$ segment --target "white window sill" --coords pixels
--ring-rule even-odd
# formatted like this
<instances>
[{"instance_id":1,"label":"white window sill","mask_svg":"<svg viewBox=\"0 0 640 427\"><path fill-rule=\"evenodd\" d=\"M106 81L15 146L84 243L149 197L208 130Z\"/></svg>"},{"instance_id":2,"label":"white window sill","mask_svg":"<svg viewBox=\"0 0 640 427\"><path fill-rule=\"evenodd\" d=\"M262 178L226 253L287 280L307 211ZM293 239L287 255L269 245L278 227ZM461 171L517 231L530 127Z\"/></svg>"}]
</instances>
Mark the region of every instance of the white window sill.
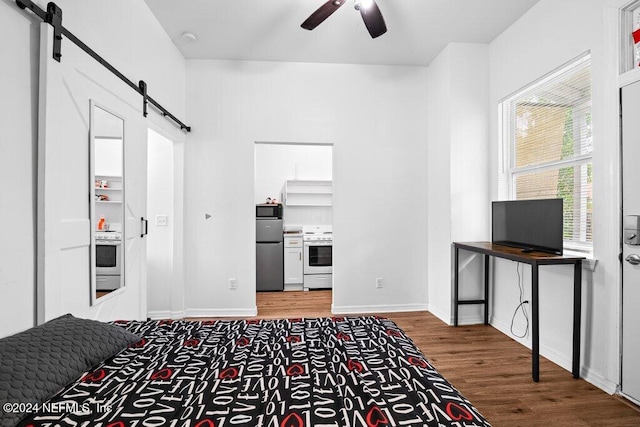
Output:
<instances>
[{"instance_id":1,"label":"white window sill","mask_svg":"<svg viewBox=\"0 0 640 427\"><path fill-rule=\"evenodd\" d=\"M582 266L586 269L590 271L595 271L598 260L593 257L593 253L587 253L579 251L563 250L563 256L575 256L577 257L582 256L587 258L582 262Z\"/></svg>"}]
</instances>

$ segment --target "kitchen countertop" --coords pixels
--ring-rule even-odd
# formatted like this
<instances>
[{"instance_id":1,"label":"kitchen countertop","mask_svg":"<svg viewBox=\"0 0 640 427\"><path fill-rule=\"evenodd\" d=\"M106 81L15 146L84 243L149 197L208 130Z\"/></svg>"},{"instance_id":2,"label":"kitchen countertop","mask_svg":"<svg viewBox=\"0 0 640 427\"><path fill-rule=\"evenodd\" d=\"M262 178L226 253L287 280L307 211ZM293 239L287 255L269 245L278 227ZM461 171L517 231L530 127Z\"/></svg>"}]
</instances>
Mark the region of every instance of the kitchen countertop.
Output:
<instances>
[{"instance_id":1,"label":"kitchen countertop","mask_svg":"<svg viewBox=\"0 0 640 427\"><path fill-rule=\"evenodd\" d=\"M283 228L283 233L285 237L301 237L303 234L301 225L285 225Z\"/></svg>"},{"instance_id":2,"label":"kitchen countertop","mask_svg":"<svg viewBox=\"0 0 640 427\"><path fill-rule=\"evenodd\" d=\"M287 237L296 238L303 237L303 233L301 232L284 232L283 234L285 238Z\"/></svg>"}]
</instances>

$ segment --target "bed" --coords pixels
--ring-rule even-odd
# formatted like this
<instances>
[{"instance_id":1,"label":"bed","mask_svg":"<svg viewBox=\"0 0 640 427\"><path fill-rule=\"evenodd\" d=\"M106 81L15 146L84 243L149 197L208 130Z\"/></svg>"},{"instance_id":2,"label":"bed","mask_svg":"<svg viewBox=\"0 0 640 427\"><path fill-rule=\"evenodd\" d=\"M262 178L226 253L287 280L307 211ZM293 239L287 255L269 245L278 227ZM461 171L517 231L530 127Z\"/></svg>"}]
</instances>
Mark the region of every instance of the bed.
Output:
<instances>
[{"instance_id":1,"label":"bed","mask_svg":"<svg viewBox=\"0 0 640 427\"><path fill-rule=\"evenodd\" d=\"M18 335L0 340L1 425L42 426L192 426L196 427L251 426L280 427L325 426L379 427L390 426L489 426L487 420L450 384L438 373L405 333L391 320L377 316L283 319L279 320L158 321L118 321L110 324L80 319L67 315ZM25 354L43 354L36 362L23 359ZM68 369L61 378L54 378L58 371Z\"/></svg>"}]
</instances>

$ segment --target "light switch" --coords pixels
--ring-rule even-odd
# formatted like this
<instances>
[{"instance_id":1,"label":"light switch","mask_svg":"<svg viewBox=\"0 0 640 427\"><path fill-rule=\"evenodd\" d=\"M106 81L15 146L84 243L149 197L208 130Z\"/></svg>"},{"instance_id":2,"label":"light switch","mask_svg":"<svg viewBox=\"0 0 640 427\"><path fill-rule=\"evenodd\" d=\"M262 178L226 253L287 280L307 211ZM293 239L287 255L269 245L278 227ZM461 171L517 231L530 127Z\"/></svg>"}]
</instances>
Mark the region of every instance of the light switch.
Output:
<instances>
[{"instance_id":1,"label":"light switch","mask_svg":"<svg viewBox=\"0 0 640 427\"><path fill-rule=\"evenodd\" d=\"M168 224L168 216L166 215L156 215L156 223L155 221L156 226L167 226Z\"/></svg>"}]
</instances>

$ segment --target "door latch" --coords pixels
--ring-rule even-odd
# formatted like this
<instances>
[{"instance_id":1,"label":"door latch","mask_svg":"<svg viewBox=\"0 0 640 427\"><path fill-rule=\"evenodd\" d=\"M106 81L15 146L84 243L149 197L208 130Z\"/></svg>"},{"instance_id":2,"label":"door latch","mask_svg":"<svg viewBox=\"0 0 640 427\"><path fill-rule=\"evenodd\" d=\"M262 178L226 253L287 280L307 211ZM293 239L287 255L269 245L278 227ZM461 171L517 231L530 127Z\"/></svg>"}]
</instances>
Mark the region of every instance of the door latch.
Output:
<instances>
[{"instance_id":1,"label":"door latch","mask_svg":"<svg viewBox=\"0 0 640 427\"><path fill-rule=\"evenodd\" d=\"M640 215L626 215L623 220L623 233L624 243L628 245L640 245L640 238L638 237L640 234Z\"/></svg>"},{"instance_id":2,"label":"door latch","mask_svg":"<svg viewBox=\"0 0 640 427\"><path fill-rule=\"evenodd\" d=\"M624 259L628 262L633 265L639 265L640 263L640 256L636 254L630 254Z\"/></svg>"}]
</instances>

